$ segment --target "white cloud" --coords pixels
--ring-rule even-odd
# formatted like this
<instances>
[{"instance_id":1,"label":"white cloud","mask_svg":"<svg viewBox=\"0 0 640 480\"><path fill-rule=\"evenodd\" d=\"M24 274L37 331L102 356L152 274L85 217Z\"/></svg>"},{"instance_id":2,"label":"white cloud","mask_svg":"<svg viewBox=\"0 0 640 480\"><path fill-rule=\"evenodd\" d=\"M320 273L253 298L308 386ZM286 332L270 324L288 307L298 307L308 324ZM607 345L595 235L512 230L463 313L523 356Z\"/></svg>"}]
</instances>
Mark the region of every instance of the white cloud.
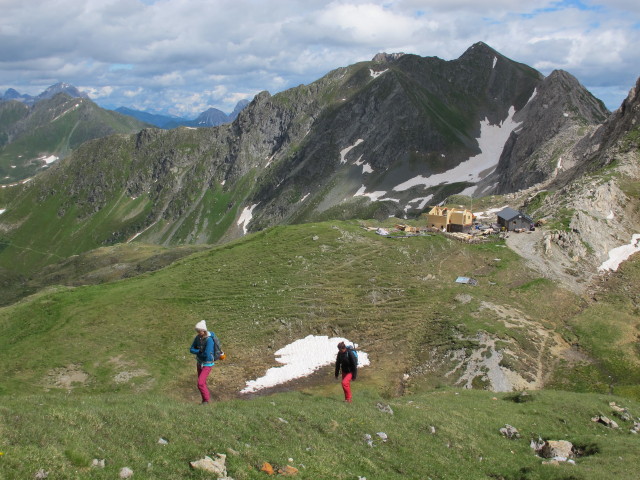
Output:
<instances>
[{"instance_id":1,"label":"white cloud","mask_svg":"<svg viewBox=\"0 0 640 480\"><path fill-rule=\"evenodd\" d=\"M315 80L332 69L372 58L379 51L412 53L452 60L477 41L483 41L508 57L535 67L545 74L558 67L575 75L587 88L599 90L610 106L617 107L640 74L640 27L640 3L629 0L584 0L580 3L535 0L525 3L507 0L388 0L384 3L362 0L323 0L258 2L247 0L98 0L41 2L18 0L0 0L0 68L3 73L1 88L15 88L22 93L37 94L58 80L84 87L107 107L129 106L130 92L135 92L136 101L152 105L159 111L172 109L197 115L203 104L230 112L239 98L250 98L260 90L278 91Z\"/></svg>"}]
</instances>

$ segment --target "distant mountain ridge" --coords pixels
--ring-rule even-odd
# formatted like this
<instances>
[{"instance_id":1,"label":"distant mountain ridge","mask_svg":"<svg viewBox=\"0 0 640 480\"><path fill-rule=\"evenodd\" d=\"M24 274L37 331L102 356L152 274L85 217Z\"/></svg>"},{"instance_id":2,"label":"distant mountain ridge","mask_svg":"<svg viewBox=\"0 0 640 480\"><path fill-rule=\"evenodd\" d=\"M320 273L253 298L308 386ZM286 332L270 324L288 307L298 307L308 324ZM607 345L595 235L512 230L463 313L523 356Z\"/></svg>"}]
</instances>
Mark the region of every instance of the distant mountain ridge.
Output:
<instances>
[{"instance_id":1,"label":"distant mountain ridge","mask_svg":"<svg viewBox=\"0 0 640 480\"><path fill-rule=\"evenodd\" d=\"M166 129L176 128L180 126L197 127L209 127L216 126L233 121L243 109L250 103L247 99L238 101L231 114L227 114L215 108L210 108L203 112L196 119L187 119L182 117L151 113L122 106L115 109L118 113L132 117L144 123ZM39 101L51 98L59 93L64 93L73 98L85 98L89 100L89 96L72 85L61 82L49 87L37 96L23 94L12 88L7 89L0 97L0 104L13 100L32 106Z\"/></svg>"},{"instance_id":2,"label":"distant mountain ridge","mask_svg":"<svg viewBox=\"0 0 640 480\"><path fill-rule=\"evenodd\" d=\"M170 116L159 114L154 114L125 107L120 107L114 110L119 113L133 117L141 121L145 122L163 129L169 129L176 128L180 126L195 127L209 127L218 126L227 123L232 122L245 107L249 104L249 100L241 100L236 105L234 109L229 115L215 108L211 108L201 113L196 119L190 119L174 116Z\"/></svg>"},{"instance_id":3,"label":"distant mountain ridge","mask_svg":"<svg viewBox=\"0 0 640 480\"><path fill-rule=\"evenodd\" d=\"M0 184L11 184L32 176L55 161L63 158L80 145L89 140L118 133L134 133L149 125L130 117L102 109L75 88L67 84L58 84L49 88L39 95L30 99L17 100L13 99L0 102ZM9 92L9 97L15 97L15 93Z\"/></svg>"},{"instance_id":4,"label":"distant mountain ridge","mask_svg":"<svg viewBox=\"0 0 640 480\"><path fill-rule=\"evenodd\" d=\"M59 82L49 87L35 97L27 94L21 94L13 88L8 88L0 98L0 102L14 100L22 102L28 105L32 105L41 100L49 99L60 93L64 93L73 98L89 98L87 94L79 90L74 86L63 82Z\"/></svg>"}]
</instances>

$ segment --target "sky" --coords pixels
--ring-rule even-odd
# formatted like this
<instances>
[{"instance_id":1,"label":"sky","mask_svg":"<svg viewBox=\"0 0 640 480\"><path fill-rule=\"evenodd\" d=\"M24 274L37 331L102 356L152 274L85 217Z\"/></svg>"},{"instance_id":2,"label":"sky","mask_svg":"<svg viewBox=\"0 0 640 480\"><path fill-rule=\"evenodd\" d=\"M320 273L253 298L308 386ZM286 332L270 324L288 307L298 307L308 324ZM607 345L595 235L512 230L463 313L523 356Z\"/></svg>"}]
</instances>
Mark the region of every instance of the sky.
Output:
<instances>
[{"instance_id":1,"label":"sky","mask_svg":"<svg viewBox=\"0 0 640 480\"><path fill-rule=\"evenodd\" d=\"M273 94L301 84L310 84L333 69L372 59L377 52L401 52L452 60L480 40L511 59L531 66L545 75L558 68L570 72L611 110L618 108L640 75L640 3L636 0L441 0L333 1L311 0L0 0L0 94L9 88L34 96L57 82L69 83L89 94L90 98L104 108L124 107L191 118L212 107L230 114L237 102L265 90Z\"/></svg>"}]
</instances>

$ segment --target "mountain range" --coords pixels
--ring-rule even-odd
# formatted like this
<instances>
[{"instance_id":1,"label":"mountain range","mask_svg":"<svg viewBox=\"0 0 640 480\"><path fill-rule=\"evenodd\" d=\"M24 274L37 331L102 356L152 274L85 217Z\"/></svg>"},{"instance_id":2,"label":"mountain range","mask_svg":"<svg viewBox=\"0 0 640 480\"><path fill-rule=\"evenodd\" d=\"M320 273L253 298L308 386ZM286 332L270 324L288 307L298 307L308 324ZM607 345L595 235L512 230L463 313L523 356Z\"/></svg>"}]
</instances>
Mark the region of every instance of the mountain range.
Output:
<instances>
[{"instance_id":1,"label":"mountain range","mask_svg":"<svg viewBox=\"0 0 640 480\"><path fill-rule=\"evenodd\" d=\"M580 259L593 267L603 262L608 250L633 233L637 221L607 212L590 222L579 205L570 205L566 189L584 180L589 173L606 167L615 148L633 138L633 105L612 114L569 73L556 70L546 77L527 65L512 61L484 43L476 43L455 61L407 54L377 54L373 60L334 70L315 82L272 95L263 91L241 110L234 121L214 128L165 130L146 128L132 135L104 136L78 146L70 156L34 178L26 187L5 190L3 219L6 247L0 254L0 265L30 272L61 258L105 245L134 241L165 245L220 243L279 224L355 218L415 217L429 207L456 195L471 199L526 192L531 198L521 200L534 216L559 217L558 204L573 214L563 221L582 236L571 241ZM63 99L59 111L66 112L72 107L68 97L52 97ZM604 219L616 228L601 229ZM33 235L44 229L49 235Z\"/></svg>"},{"instance_id":2,"label":"mountain range","mask_svg":"<svg viewBox=\"0 0 640 480\"><path fill-rule=\"evenodd\" d=\"M165 129L169 129L176 128L180 126L195 127L199 128L216 126L231 122L237 117L241 110L249 104L249 100L241 100L236 105L233 111L228 115L220 110L215 108L209 108L194 119L189 119L173 116L154 114L125 107L120 107L114 110L119 113L133 117L143 122Z\"/></svg>"}]
</instances>

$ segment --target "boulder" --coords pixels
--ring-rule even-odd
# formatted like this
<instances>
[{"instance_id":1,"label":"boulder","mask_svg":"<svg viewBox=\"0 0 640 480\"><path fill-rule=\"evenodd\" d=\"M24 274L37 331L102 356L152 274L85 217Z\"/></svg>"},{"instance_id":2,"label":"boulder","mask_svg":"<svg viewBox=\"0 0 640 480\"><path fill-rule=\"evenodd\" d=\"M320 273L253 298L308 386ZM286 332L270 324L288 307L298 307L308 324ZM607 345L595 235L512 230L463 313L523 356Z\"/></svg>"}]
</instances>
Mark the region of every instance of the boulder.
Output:
<instances>
[{"instance_id":1,"label":"boulder","mask_svg":"<svg viewBox=\"0 0 640 480\"><path fill-rule=\"evenodd\" d=\"M600 423L610 428L619 428L618 424L614 421L603 415L598 415L594 417L593 416L592 421L595 422Z\"/></svg>"},{"instance_id":2,"label":"boulder","mask_svg":"<svg viewBox=\"0 0 640 480\"><path fill-rule=\"evenodd\" d=\"M507 423L504 427L499 430L502 435L509 439L517 439L521 437L520 433L518 431L516 428L508 424Z\"/></svg>"},{"instance_id":3,"label":"boulder","mask_svg":"<svg viewBox=\"0 0 640 480\"><path fill-rule=\"evenodd\" d=\"M132 477L134 473L131 469L127 467L123 467L120 471L119 473L119 477L123 479L131 478Z\"/></svg>"},{"instance_id":4,"label":"boulder","mask_svg":"<svg viewBox=\"0 0 640 480\"><path fill-rule=\"evenodd\" d=\"M195 469L205 471L216 475L218 479L224 479L228 478L225 464L226 460L226 455L222 454L217 454L215 459L206 456L202 459L192 462L190 462L190 466Z\"/></svg>"},{"instance_id":5,"label":"boulder","mask_svg":"<svg viewBox=\"0 0 640 480\"><path fill-rule=\"evenodd\" d=\"M572 456L573 452L573 447L572 443L564 440L556 441L545 441L539 453L543 458L549 458L559 460L566 460Z\"/></svg>"}]
</instances>

